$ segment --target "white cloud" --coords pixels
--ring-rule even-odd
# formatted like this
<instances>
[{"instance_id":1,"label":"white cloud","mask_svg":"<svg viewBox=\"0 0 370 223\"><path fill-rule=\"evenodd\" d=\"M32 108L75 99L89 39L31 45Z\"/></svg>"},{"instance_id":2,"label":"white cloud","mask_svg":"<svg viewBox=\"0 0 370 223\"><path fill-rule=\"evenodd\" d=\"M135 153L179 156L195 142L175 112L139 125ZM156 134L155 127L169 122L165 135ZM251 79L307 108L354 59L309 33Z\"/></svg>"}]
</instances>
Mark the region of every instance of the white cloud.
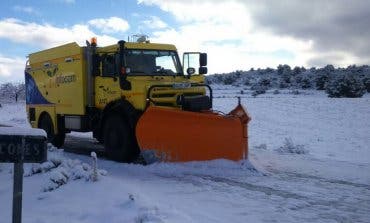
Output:
<instances>
[{"instance_id":1,"label":"white cloud","mask_svg":"<svg viewBox=\"0 0 370 223\"><path fill-rule=\"evenodd\" d=\"M329 56L337 54L340 55L340 59L332 61L334 65L339 65L343 66L356 62L358 63L366 60L361 60L349 52L344 52L337 49L329 53L320 52L315 48L316 40L308 38L298 38L288 33L278 34L272 30L257 24L255 20L254 11L262 5L257 2L253 2L245 0L202 0L204 1L192 0L185 1L179 0L138 0L138 4L152 5L157 6L164 11L172 14L180 25L177 29L171 28L167 28L166 30L156 31L151 39L157 42L169 42L177 45L180 51L203 51L208 53L209 57L209 69L210 73L217 72L227 72L238 69L248 69L252 67L274 67L281 63L296 66L320 65L318 63L312 64L315 58ZM269 13L267 10L263 13Z\"/></svg>"},{"instance_id":2,"label":"white cloud","mask_svg":"<svg viewBox=\"0 0 370 223\"><path fill-rule=\"evenodd\" d=\"M208 64L209 73L224 72L228 72L239 69L248 69L252 67L274 67L281 63L286 63L292 65L304 65L310 56L310 51L312 47L312 41L308 40L298 40L288 36L280 36L272 35L267 31L256 29L245 6L237 1L188 1L190 2L176 1L144 0L140 3L149 4L157 4L160 8L173 14L181 25L176 29L170 28L160 31L153 32L152 42L168 42L176 45L180 52L189 51L200 51L207 52L209 57ZM281 56L277 56L276 53L282 51L287 52L293 56L287 57Z\"/></svg>"},{"instance_id":3,"label":"white cloud","mask_svg":"<svg viewBox=\"0 0 370 223\"><path fill-rule=\"evenodd\" d=\"M35 9L33 7L27 6L21 6L17 5L13 7L13 10L19 12L24 12L30 14L39 14L39 12Z\"/></svg>"},{"instance_id":4,"label":"white cloud","mask_svg":"<svg viewBox=\"0 0 370 223\"><path fill-rule=\"evenodd\" d=\"M101 18L95 19L88 21L88 23L91 27L96 28L100 30L104 33L114 33L121 32L121 33L126 31L129 29L129 25L127 21L117 17L111 17L107 19Z\"/></svg>"},{"instance_id":5,"label":"white cloud","mask_svg":"<svg viewBox=\"0 0 370 223\"><path fill-rule=\"evenodd\" d=\"M26 61L26 58L15 57L13 58L0 55L0 81L9 82L14 81L18 81L23 78L24 74L24 69Z\"/></svg>"},{"instance_id":6,"label":"white cloud","mask_svg":"<svg viewBox=\"0 0 370 223\"><path fill-rule=\"evenodd\" d=\"M76 42L84 46L86 40L87 40L94 36L98 38L99 44L104 45L116 43L117 39L113 37L106 35L99 35L90 30L89 25L77 24L70 27L56 27L49 24L39 24L31 22L25 22L17 19L11 18L0 20L0 38L4 38L17 43L22 43L34 45L43 48L47 48L55 46L69 42Z\"/></svg>"},{"instance_id":7,"label":"white cloud","mask_svg":"<svg viewBox=\"0 0 370 223\"><path fill-rule=\"evenodd\" d=\"M229 27L221 26L217 26L209 27L207 23L202 25L198 24L188 25L179 30L171 29L154 33L153 42L158 42L171 43L176 45L180 52L191 51L200 51L208 53L208 65L209 73L224 72L228 72L241 69L248 69L252 67L276 67L277 65L286 63L299 65L304 63L305 59L308 55L297 57L293 59L289 58L277 58L272 54L282 49L289 51L299 50L303 52L310 48L310 42L302 42L293 40L288 37L276 37L263 34L252 34L239 39L234 35L239 35L238 33L234 34L228 34ZM215 33L224 33L220 39Z\"/></svg>"},{"instance_id":8,"label":"white cloud","mask_svg":"<svg viewBox=\"0 0 370 223\"><path fill-rule=\"evenodd\" d=\"M156 16L151 16L150 19L142 21L142 22L147 28L154 29L162 29L168 27L168 25L158 17Z\"/></svg>"},{"instance_id":9,"label":"white cloud","mask_svg":"<svg viewBox=\"0 0 370 223\"><path fill-rule=\"evenodd\" d=\"M88 40L92 37L97 37L98 45L108 45L117 43L118 39L108 35L99 35L90 30L90 26L82 24L77 24L70 27L58 27L47 24L39 24L31 22L26 22L12 18L0 20L0 37L16 43L20 43L39 47L40 50L56 46L70 42L76 42L82 46L85 45L85 40ZM13 57L9 56L0 56L0 81L4 81L23 80L23 72L26 60L26 58Z\"/></svg>"},{"instance_id":10,"label":"white cloud","mask_svg":"<svg viewBox=\"0 0 370 223\"><path fill-rule=\"evenodd\" d=\"M222 22L228 21L249 22L244 19L250 20L245 16L247 16L246 9L245 5L241 4L237 1L229 0L205 0L201 1L197 0L189 0L185 1L181 0L138 0L138 4L152 5L156 5L160 7L163 11L169 12L174 15L177 20L183 22L205 21Z\"/></svg>"}]
</instances>

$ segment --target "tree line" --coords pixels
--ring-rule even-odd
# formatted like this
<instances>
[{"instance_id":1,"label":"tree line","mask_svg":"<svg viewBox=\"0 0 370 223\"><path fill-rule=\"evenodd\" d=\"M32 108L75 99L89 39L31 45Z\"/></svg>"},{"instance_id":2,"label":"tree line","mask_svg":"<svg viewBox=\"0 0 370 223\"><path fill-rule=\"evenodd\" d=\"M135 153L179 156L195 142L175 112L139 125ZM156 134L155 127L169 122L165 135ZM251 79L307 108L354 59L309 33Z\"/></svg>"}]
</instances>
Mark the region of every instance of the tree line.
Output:
<instances>
[{"instance_id":1,"label":"tree line","mask_svg":"<svg viewBox=\"0 0 370 223\"><path fill-rule=\"evenodd\" d=\"M238 70L230 73L218 73L205 77L208 84L219 84L239 86L244 86L255 91L255 94L264 93L269 89L308 89L325 90L329 97L360 97L367 92L370 92L370 67L367 65L360 66L352 65L345 68L336 68L332 65L328 65L324 67L320 68L313 67L308 69L304 67L296 67L292 68L288 65L284 64L285 65L279 65L276 69L272 68L258 69L251 69L247 71Z\"/></svg>"},{"instance_id":2,"label":"tree line","mask_svg":"<svg viewBox=\"0 0 370 223\"><path fill-rule=\"evenodd\" d=\"M9 102L14 101L16 102L20 100L25 100L25 84L23 83L12 83L8 82L10 83L4 83L0 85L0 97L1 101L4 101Z\"/></svg>"}]
</instances>

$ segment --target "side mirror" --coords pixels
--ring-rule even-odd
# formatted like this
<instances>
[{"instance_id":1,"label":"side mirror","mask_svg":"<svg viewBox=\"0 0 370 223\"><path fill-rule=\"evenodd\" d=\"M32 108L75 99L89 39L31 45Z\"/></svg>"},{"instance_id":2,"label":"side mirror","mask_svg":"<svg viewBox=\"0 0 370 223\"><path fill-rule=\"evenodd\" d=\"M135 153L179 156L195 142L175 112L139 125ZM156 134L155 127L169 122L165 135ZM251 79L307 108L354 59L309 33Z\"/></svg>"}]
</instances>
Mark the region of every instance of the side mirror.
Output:
<instances>
[{"instance_id":1,"label":"side mirror","mask_svg":"<svg viewBox=\"0 0 370 223\"><path fill-rule=\"evenodd\" d=\"M187 74L190 75L191 75L195 73L195 69L191 67L187 68Z\"/></svg>"},{"instance_id":2,"label":"side mirror","mask_svg":"<svg viewBox=\"0 0 370 223\"><path fill-rule=\"evenodd\" d=\"M199 74L207 74L208 70L207 67L199 67Z\"/></svg>"},{"instance_id":3,"label":"side mirror","mask_svg":"<svg viewBox=\"0 0 370 223\"><path fill-rule=\"evenodd\" d=\"M207 72L207 67L206 69L207 63L207 53L193 52L184 52L183 55L183 66L184 74L186 70L186 74L187 73L189 77L193 74L200 74L200 75L208 73ZM197 71L200 71L197 73L196 71L194 68L194 67L199 68Z\"/></svg>"},{"instance_id":4,"label":"side mirror","mask_svg":"<svg viewBox=\"0 0 370 223\"><path fill-rule=\"evenodd\" d=\"M199 63L200 67L208 66L207 65L207 53L200 53L199 56Z\"/></svg>"}]
</instances>

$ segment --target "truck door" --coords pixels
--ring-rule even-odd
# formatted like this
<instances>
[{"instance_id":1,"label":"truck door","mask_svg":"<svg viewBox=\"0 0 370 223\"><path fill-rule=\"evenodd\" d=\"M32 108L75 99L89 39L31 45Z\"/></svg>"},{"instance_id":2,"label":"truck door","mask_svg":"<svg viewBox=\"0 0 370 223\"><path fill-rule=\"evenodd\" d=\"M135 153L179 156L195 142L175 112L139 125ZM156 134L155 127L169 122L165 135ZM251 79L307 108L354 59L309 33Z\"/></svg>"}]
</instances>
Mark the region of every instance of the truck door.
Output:
<instances>
[{"instance_id":1,"label":"truck door","mask_svg":"<svg viewBox=\"0 0 370 223\"><path fill-rule=\"evenodd\" d=\"M95 78L95 101L96 107L101 109L105 107L109 102L116 100L120 98L120 89L118 71L118 66L116 65L117 61L117 54L114 53L108 54L105 53L100 55L100 75Z\"/></svg>"}]
</instances>

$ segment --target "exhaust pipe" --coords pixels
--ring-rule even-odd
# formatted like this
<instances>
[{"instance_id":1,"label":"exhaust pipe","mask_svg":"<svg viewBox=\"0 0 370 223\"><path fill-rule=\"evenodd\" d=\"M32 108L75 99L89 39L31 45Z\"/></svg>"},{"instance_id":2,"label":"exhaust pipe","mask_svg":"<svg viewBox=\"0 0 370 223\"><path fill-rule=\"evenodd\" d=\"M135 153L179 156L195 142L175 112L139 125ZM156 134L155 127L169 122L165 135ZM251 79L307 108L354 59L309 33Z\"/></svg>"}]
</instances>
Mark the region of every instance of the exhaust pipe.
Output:
<instances>
[{"instance_id":1,"label":"exhaust pipe","mask_svg":"<svg viewBox=\"0 0 370 223\"><path fill-rule=\"evenodd\" d=\"M94 93L94 79L93 77L96 70L94 69L96 61L94 60L94 56L96 53L96 39L92 37L91 45L87 40L86 43L87 47L86 45L85 56L87 69L87 106L89 107L93 107L95 106Z\"/></svg>"}]
</instances>

